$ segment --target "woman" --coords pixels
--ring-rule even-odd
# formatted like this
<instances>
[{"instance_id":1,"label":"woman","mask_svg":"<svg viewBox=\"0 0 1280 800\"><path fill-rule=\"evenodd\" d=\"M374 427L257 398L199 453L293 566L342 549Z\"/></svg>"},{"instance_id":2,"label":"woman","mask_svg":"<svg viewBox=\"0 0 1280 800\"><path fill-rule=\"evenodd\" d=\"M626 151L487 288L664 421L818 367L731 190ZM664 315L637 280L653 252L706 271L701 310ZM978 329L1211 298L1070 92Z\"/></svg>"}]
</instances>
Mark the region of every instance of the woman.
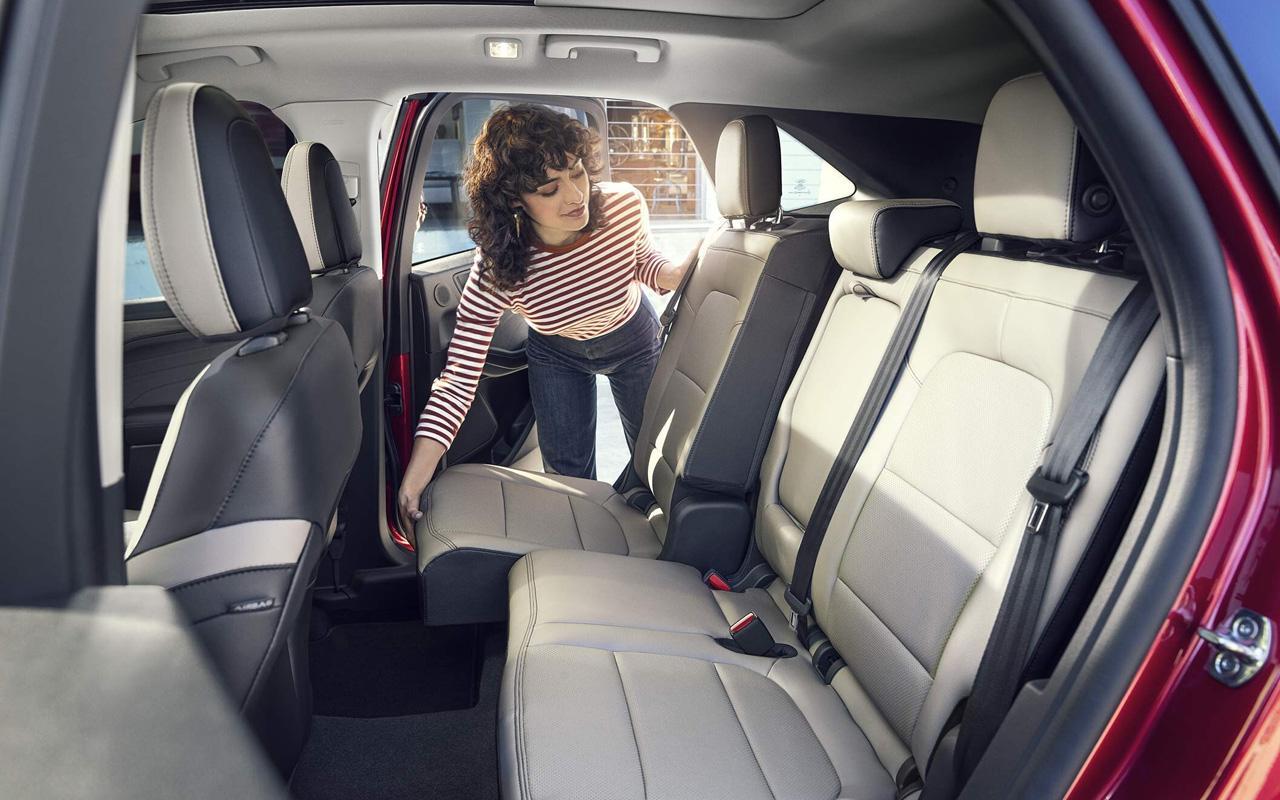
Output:
<instances>
[{"instance_id":1,"label":"woman","mask_svg":"<svg viewBox=\"0 0 1280 800\"><path fill-rule=\"evenodd\" d=\"M421 519L420 497L471 406L493 333L503 312L509 309L528 320L528 377L544 461L550 472L569 476L595 478L595 375L608 375L629 448L635 448L646 394L660 350L659 328L654 311L641 293L641 283L662 293L675 289L697 253L696 248L677 264L664 256L651 244L645 200L629 183L596 183L601 164L597 154L598 136L573 119L540 106L518 105L496 111L478 137L463 179L474 216L468 227L478 252L458 308L456 328L445 366L422 413L410 461L397 497L406 520Z\"/></svg>"}]
</instances>

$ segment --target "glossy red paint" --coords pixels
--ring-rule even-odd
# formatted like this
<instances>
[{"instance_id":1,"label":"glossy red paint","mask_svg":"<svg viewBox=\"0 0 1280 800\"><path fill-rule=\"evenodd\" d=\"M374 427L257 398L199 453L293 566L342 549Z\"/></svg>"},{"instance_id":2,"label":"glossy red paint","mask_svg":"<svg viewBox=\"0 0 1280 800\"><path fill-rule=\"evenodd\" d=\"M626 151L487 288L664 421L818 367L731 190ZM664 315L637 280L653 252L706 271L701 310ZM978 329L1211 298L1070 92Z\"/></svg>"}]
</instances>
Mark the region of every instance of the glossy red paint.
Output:
<instances>
[{"instance_id":1,"label":"glossy red paint","mask_svg":"<svg viewBox=\"0 0 1280 800\"><path fill-rule=\"evenodd\" d=\"M1215 682L1204 669L1212 650L1196 635L1197 626L1217 627L1242 606L1280 620L1280 490L1276 477L1280 412L1275 387L1280 356L1280 211L1237 124L1176 17L1159 0L1094 0L1095 9L1139 79L1188 166L1220 236L1234 300L1240 353L1237 422L1227 479L1209 533L1181 593L1122 702L1067 796L1071 798L1118 797L1280 797L1280 672L1276 655L1249 684L1234 690Z\"/></svg>"},{"instance_id":2,"label":"glossy red paint","mask_svg":"<svg viewBox=\"0 0 1280 800\"><path fill-rule=\"evenodd\" d=\"M393 305L397 303L396 289L399 285L399 265L396 250L396 228L402 221L397 211L403 206L403 174L412 138L412 130L425 101L410 98L404 104L392 136L381 200L381 224L384 302L384 320L399 319L398 313L393 313ZM402 470L406 464L412 447L414 415L412 407L412 361L406 345L406 351L389 357L385 377L387 396L398 389L404 401L399 414L386 416ZM386 486L386 521L392 540L403 549L412 552L414 548L412 541L400 528L395 485Z\"/></svg>"}]
</instances>

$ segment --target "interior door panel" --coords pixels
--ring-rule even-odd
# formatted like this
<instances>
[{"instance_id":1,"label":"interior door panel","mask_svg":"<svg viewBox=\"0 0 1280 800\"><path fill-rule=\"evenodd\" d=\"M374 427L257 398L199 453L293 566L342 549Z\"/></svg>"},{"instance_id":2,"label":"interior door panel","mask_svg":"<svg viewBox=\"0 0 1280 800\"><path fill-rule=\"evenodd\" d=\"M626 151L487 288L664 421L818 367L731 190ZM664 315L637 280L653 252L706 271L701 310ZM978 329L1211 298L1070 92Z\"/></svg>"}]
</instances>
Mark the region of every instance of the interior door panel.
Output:
<instances>
[{"instance_id":1,"label":"interior door panel","mask_svg":"<svg viewBox=\"0 0 1280 800\"><path fill-rule=\"evenodd\" d=\"M504 314L494 335L475 400L448 453L449 464L470 461L505 463L517 456L532 424L532 412L529 404L525 347L528 334L527 323L519 316L509 312ZM413 307L415 357L414 396L423 400L429 396L432 383L444 368L456 321L458 307L474 256L474 250L430 262L431 270L416 270L411 276L411 300Z\"/></svg>"}]
</instances>

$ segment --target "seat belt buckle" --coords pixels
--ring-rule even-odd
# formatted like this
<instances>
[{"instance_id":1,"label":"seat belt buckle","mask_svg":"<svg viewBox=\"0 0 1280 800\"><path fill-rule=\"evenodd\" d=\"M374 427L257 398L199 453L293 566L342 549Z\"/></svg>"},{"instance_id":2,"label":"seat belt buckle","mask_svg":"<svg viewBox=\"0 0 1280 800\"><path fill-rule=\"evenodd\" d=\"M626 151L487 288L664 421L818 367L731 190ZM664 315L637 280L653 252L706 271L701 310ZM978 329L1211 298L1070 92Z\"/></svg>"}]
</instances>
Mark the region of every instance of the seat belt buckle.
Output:
<instances>
[{"instance_id":1,"label":"seat belt buckle","mask_svg":"<svg viewBox=\"0 0 1280 800\"><path fill-rule=\"evenodd\" d=\"M1066 481L1058 481L1046 477L1041 466L1027 482L1026 488L1035 501L1030 512L1026 526L1029 531L1039 533L1048 517L1051 508L1065 508L1074 498L1087 482L1089 474L1079 469L1073 469Z\"/></svg>"},{"instance_id":2,"label":"seat belt buckle","mask_svg":"<svg viewBox=\"0 0 1280 800\"><path fill-rule=\"evenodd\" d=\"M764 656L774 651L775 641L762 620L754 612L750 612L729 627L730 638L745 654L756 656Z\"/></svg>"},{"instance_id":3,"label":"seat belt buckle","mask_svg":"<svg viewBox=\"0 0 1280 800\"><path fill-rule=\"evenodd\" d=\"M812 612L812 599L802 601L792 593L791 587L788 587L784 593L784 597L792 612L789 619L792 630L799 631L800 619L805 618Z\"/></svg>"},{"instance_id":4,"label":"seat belt buckle","mask_svg":"<svg viewBox=\"0 0 1280 800\"><path fill-rule=\"evenodd\" d=\"M732 591L730 584L714 569L709 569L703 574L702 579L704 583L713 590L718 591Z\"/></svg>"}]
</instances>

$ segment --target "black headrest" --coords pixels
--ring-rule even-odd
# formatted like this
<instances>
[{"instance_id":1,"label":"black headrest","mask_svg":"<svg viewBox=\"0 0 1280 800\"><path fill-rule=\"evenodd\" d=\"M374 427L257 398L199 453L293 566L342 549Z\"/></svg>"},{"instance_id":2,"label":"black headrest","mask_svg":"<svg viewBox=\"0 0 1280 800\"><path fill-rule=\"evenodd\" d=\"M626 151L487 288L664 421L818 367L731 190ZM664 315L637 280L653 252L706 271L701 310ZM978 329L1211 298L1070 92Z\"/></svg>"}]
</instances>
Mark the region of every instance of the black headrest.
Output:
<instances>
[{"instance_id":1,"label":"black headrest","mask_svg":"<svg viewBox=\"0 0 1280 800\"><path fill-rule=\"evenodd\" d=\"M214 339L256 335L283 328L291 314L311 300L311 282L302 245L259 128L237 101L220 88L194 83L179 83L160 89L150 103L146 116L141 169L141 193L143 224L152 265L163 294L179 320L197 337Z\"/></svg>"},{"instance_id":2,"label":"black headrest","mask_svg":"<svg viewBox=\"0 0 1280 800\"><path fill-rule=\"evenodd\" d=\"M361 254L361 241L356 217L349 201L339 163L328 148L319 142L299 142L290 149L284 165L282 183L286 198L300 234L310 269L314 272L359 261Z\"/></svg>"}]
</instances>

